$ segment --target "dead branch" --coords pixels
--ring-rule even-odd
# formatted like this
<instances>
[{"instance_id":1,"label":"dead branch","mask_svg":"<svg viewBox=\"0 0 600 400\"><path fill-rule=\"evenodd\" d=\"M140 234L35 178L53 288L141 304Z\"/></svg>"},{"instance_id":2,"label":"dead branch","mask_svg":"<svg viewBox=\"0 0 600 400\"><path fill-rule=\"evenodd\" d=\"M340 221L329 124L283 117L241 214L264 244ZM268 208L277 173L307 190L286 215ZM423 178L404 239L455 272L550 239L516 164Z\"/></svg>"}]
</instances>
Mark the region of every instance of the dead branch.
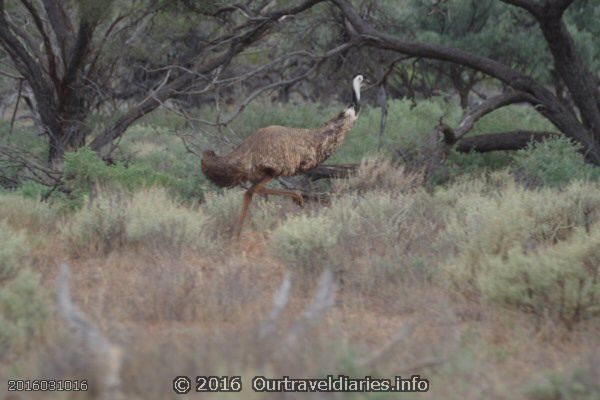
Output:
<instances>
[{"instance_id":1,"label":"dead branch","mask_svg":"<svg viewBox=\"0 0 600 400\"><path fill-rule=\"evenodd\" d=\"M463 139L457 143L455 149L459 152L465 153L472 151L482 153L493 151L519 150L524 148L531 142L540 142L560 135L555 132L511 131L513 132L507 132L484 134Z\"/></svg>"},{"instance_id":2,"label":"dead branch","mask_svg":"<svg viewBox=\"0 0 600 400\"><path fill-rule=\"evenodd\" d=\"M463 116L458 126L454 131L455 141L458 141L464 137L474 126L477 121L484 116L500 108L513 104L527 102L535 105L535 99L527 93L517 91L503 94L490 98L479 105L467 111Z\"/></svg>"}]
</instances>

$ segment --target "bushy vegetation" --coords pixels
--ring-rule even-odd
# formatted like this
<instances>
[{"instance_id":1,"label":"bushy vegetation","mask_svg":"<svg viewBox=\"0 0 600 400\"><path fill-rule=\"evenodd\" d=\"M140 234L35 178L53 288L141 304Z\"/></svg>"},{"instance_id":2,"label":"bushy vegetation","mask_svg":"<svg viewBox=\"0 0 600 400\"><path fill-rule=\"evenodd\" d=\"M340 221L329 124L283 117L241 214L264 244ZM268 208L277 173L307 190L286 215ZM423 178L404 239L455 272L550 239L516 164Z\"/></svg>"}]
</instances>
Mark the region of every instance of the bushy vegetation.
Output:
<instances>
[{"instance_id":1,"label":"bushy vegetation","mask_svg":"<svg viewBox=\"0 0 600 400\"><path fill-rule=\"evenodd\" d=\"M592 316L599 312L598 298L600 287L597 282L598 266L598 233L600 213L600 189L596 184L577 182L560 191L547 189L535 191L529 190L510 182L499 192L480 192L475 184L469 191L463 187L450 195L456 198L455 212L448 215L446 233L442 239L447 251L455 256L443 267L455 285L463 292L480 294L489 300L531 311L539 315L551 315L568 322Z\"/></svg>"},{"instance_id":2,"label":"bushy vegetation","mask_svg":"<svg viewBox=\"0 0 600 400\"><path fill-rule=\"evenodd\" d=\"M144 189L132 195L128 193L104 189L73 216L72 220L62 227L63 234L75 254L89 253L98 254L105 254L128 245L134 246L139 245L162 250L179 250L184 246L201 247L207 244L207 234L204 225L206 218L201 211L189 209L171 198L164 189Z\"/></svg>"},{"instance_id":3,"label":"bushy vegetation","mask_svg":"<svg viewBox=\"0 0 600 400\"><path fill-rule=\"evenodd\" d=\"M356 172L346 179L340 180L336 180L333 184L333 192L338 195L345 193L352 193L362 194L371 191L383 191L392 192L409 191L421 185L423 179L420 173L416 172L412 173L407 173L401 165L395 165L390 158L382 155L368 156L362 159Z\"/></svg>"},{"instance_id":4,"label":"bushy vegetation","mask_svg":"<svg viewBox=\"0 0 600 400\"><path fill-rule=\"evenodd\" d=\"M333 220L324 216L300 216L292 218L287 221L274 231L272 242L276 254L292 266L304 268L308 272L315 272L314 270L326 265L331 261L330 252L337 243L338 236L340 232L340 227L335 225Z\"/></svg>"},{"instance_id":5,"label":"bushy vegetation","mask_svg":"<svg viewBox=\"0 0 600 400\"><path fill-rule=\"evenodd\" d=\"M128 241L134 244L138 243L146 246L150 245L154 247L179 250L185 246L198 246L205 243L206 229L204 225L207 216L200 210L196 211L182 205L170 198L164 190L153 189L136 193L132 198L127 210L126 236Z\"/></svg>"},{"instance_id":6,"label":"bushy vegetation","mask_svg":"<svg viewBox=\"0 0 600 400\"><path fill-rule=\"evenodd\" d=\"M23 267L24 262L30 248L30 246L25 234L21 231L16 230L10 227L7 223L0 219L0 280L12 277L17 273L19 269Z\"/></svg>"},{"instance_id":7,"label":"bushy vegetation","mask_svg":"<svg viewBox=\"0 0 600 400\"><path fill-rule=\"evenodd\" d=\"M555 187L564 185L575 179L586 180L598 180L600 174L596 168L586 163L581 152L581 148L567 138L558 137L539 143L532 143L525 149L518 151L514 158L514 169L517 177L526 185L537 187L550 186Z\"/></svg>"},{"instance_id":8,"label":"bushy vegetation","mask_svg":"<svg viewBox=\"0 0 600 400\"><path fill-rule=\"evenodd\" d=\"M6 284L0 287L0 359L11 353L20 353L25 349L34 346L34 340L38 339L42 325L49 315L49 298L45 290L40 283L39 276L28 268L22 266L16 276Z\"/></svg>"},{"instance_id":9,"label":"bushy vegetation","mask_svg":"<svg viewBox=\"0 0 600 400\"><path fill-rule=\"evenodd\" d=\"M74 299L110 339L128 342L123 374L139 383L129 389L132 396L167 398L171 393L151 394L139 380L141 374L163 380L182 368L182 358L196 365L188 349L195 348L211 366L238 365L249 374L259 373L266 358L275 370L301 375L336 372L363 375L373 373L364 361L377 354L380 374L394 375L400 356L406 363L439 362L442 367L427 368L428 377L458 394L453 398L478 398L481 373L496 381L498 368L505 377L527 364L534 372L546 367L542 354L555 350L562 337L583 338L578 350L564 350L560 356L575 359L596 340L590 333L599 322L600 192L595 169L585 163L577 148L564 139L543 141L515 154L491 155L451 153L439 176L426 182L422 174L405 165L394 149L396 144L406 158L421 156L440 113L451 123L460 113L454 104L435 98L412 109L408 100L389 103L402 117L392 116L384 138L384 152L377 151L379 110L365 108L359 123L333 161L361 162L352 177L319 183L313 189L326 192L321 201L308 201L301 209L288 198L255 196L239 242L231 239L240 215L244 189L215 189L200 173L200 158L190 152L172 131L189 129L182 119L170 113L158 113L142 120L123 141L110 166L87 148L66 155L66 190L49 193L47 188L33 182L0 194L0 355L13 368L57 370L55 361L46 361L30 344L43 342L54 348L69 344L50 328L60 316L51 314L54 301L45 288L52 287L55 266L66 259L73 267ZM193 145L196 150L211 148L222 154L257 127L267 124L318 126L336 112L337 108L277 106L272 113L248 112L233 124L230 145L209 136L199 136ZM588 369L583 374L559 370L546 375L522 372L535 378L533 386L518 384L518 392L532 399L586 398L595 394ZM333 270L336 290L334 306L317 296L319 274L326 269ZM477 133L509 129L512 112L481 120ZM274 312L275 304L286 304L276 291L286 270L292 276L285 310ZM264 321L277 316L268 352L260 339ZM549 129L525 108L513 110L534 129ZM300 321L309 320L322 307L333 307L327 318L299 329ZM500 397L511 397L516 389L498 384L489 389ZM123 329L140 340L134 344L116 334L115 325L136 327ZM381 354L379 348L398 337L407 342ZM153 335L159 335L161 346L178 357L164 358ZM293 334L299 342L311 344L299 351L286 336ZM402 324L415 324L418 333L407 334ZM286 343L285 352L272 352L277 343ZM22 353L36 355L25 362L16 361ZM520 354L538 354L534 361ZM501 361L492 368L488 358ZM200 117L212 111L200 109ZM251 354L242 360L235 354Z\"/></svg>"},{"instance_id":10,"label":"bushy vegetation","mask_svg":"<svg viewBox=\"0 0 600 400\"><path fill-rule=\"evenodd\" d=\"M133 163L127 166L121 162L114 165L108 165L94 152L88 148L83 148L77 151L66 154L64 170L67 187L70 191L70 198L75 207L82 206L85 196L90 194L95 186L110 186L131 191L137 189L159 185L166 186L171 182L172 178L165 174L157 171L150 165L142 163Z\"/></svg>"}]
</instances>

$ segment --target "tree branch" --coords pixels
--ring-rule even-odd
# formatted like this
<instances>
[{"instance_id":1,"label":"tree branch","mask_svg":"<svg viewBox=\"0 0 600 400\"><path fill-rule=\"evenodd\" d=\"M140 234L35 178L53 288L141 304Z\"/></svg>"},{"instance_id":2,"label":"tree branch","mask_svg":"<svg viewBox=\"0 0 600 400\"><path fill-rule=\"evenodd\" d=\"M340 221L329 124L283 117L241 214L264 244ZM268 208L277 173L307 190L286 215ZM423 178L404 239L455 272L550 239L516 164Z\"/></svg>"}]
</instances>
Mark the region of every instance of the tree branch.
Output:
<instances>
[{"instance_id":1,"label":"tree branch","mask_svg":"<svg viewBox=\"0 0 600 400\"><path fill-rule=\"evenodd\" d=\"M272 12L259 19L254 19L242 26L253 26L246 31L234 36L228 35L212 42L210 52L226 43L230 45L225 51L209 60L202 60L192 67L197 73L184 73L167 84L153 96L132 109L91 142L90 147L98 151L123 134L129 126L140 118L158 107L161 103L175 95L193 82L197 74L206 74L229 64L233 57L250 45L261 38L266 31L277 22L289 15L294 15L307 9L324 0L304 0L301 4L288 8Z\"/></svg>"},{"instance_id":2,"label":"tree branch","mask_svg":"<svg viewBox=\"0 0 600 400\"><path fill-rule=\"evenodd\" d=\"M55 55L53 51L51 42L49 37L46 31L42 20L39 14L31 2L27 0L21 0L22 3L28 11L32 17L36 26L42 37L43 42L47 60L48 64L49 74L52 80L58 85L58 81Z\"/></svg>"},{"instance_id":3,"label":"tree branch","mask_svg":"<svg viewBox=\"0 0 600 400\"><path fill-rule=\"evenodd\" d=\"M70 47L72 33L74 32L72 24L68 17L61 0L42 0L48 19L55 35L58 45L61 50L62 58L65 63L67 62L67 53L66 49Z\"/></svg>"},{"instance_id":4,"label":"tree branch","mask_svg":"<svg viewBox=\"0 0 600 400\"><path fill-rule=\"evenodd\" d=\"M558 135L557 133L551 132L515 131L506 132L486 134L465 138L458 142L455 148L457 152L466 153L472 151L482 153L493 151L517 150L525 148L531 142L540 142Z\"/></svg>"},{"instance_id":5,"label":"tree branch","mask_svg":"<svg viewBox=\"0 0 600 400\"><path fill-rule=\"evenodd\" d=\"M453 132L455 136L455 140L458 141L473 128L475 123L484 116L500 108L513 104L525 102L535 103L535 99L527 93L521 92L511 92L492 97L476 107L469 110L464 114L462 119L457 128Z\"/></svg>"}]
</instances>

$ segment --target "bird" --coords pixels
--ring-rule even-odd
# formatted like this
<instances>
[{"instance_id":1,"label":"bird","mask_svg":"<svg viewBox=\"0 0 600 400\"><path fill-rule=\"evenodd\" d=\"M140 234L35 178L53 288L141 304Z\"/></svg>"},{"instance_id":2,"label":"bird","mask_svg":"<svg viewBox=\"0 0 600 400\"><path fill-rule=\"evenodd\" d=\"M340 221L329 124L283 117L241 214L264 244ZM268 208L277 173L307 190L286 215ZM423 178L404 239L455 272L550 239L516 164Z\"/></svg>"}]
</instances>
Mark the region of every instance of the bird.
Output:
<instances>
[{"instance_id":1,"label":"bird","mask_svg":"<svg viewBox=\"0 0 600 400\"><path fill-rule=\"evenodd\" d=\"M298 205L303 206L303 198L300 192L267 188L266 185L274 179L302 174L320 165L338 150L348 133L357 121L361 106L361 89L370 83L362 74L356 74L352 79L352 102L348 107L318 128L310 129L289 127L274 125L262 128L249 135L244 141L227 155L219 156L212 150L205 150L202 154L201 169L203 173L211 182L220 187L236 187L249 182L251 186L244 193L242 208L238 223L234 233L238 240L254 194L267 195L275 195L291 197Z\"/></svg>"}]
</instances>

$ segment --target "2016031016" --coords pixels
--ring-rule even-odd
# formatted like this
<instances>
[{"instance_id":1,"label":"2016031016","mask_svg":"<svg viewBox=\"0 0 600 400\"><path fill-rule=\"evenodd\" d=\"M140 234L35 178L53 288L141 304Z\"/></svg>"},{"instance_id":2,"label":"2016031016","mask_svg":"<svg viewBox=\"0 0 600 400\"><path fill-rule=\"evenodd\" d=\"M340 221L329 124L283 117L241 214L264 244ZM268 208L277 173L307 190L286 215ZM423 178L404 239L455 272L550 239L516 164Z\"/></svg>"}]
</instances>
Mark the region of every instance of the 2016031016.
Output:
<instances>
[{"instance_id":1,"label":"2016031016","mask_svg":"<svg viewBox=\"0 0 600 400\"><path fill-rule=\"evenodd\" d=\"M88 391L88 384L87 380L57 380L35 379L29 380L17 379L17 380L8 380L8 391L84 391Z\"/></svg>"}]
</instances>

